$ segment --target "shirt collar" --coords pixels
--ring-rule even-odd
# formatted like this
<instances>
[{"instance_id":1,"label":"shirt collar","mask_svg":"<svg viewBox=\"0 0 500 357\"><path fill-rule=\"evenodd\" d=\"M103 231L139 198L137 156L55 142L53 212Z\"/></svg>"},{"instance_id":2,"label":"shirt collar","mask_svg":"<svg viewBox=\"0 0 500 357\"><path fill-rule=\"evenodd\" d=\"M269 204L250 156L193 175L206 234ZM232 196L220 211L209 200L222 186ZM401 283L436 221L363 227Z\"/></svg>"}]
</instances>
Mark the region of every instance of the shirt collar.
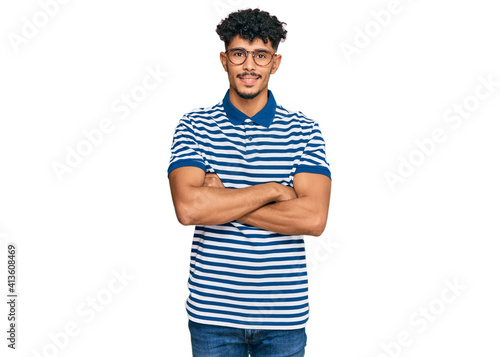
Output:
<instances>
[{"instance_id":1,"label":"shirt collar","mask_svg":"<svg viewBox=\"0 0 500 357\"><path fill-rule=\"evenodd\" d=\"M232 124L237 125L242 124L247 118L252 120L254 122L265 127L269 127L274 119L276 110L276 102L272 93L269 89L268 92L268 99L267 103L264 108L252 117L250 118L234 106L231 102L229 98L229 90L228 90L223 100L224 109L228 118Z\"/></svg>"}]
</instances>

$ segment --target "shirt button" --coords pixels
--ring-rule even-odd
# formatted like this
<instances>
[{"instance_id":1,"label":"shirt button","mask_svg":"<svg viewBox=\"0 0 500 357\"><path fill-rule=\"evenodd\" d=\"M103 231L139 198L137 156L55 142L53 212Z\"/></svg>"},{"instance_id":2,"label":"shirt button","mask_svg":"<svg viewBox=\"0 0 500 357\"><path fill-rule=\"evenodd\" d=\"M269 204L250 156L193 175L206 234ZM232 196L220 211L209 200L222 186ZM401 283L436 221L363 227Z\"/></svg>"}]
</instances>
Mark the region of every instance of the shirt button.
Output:
<instances>
[{"instance_id":1,"label":"shirt button","mask_svg":"<svg viewBox=\"0 0 500 357\"><path fill-rule=\"evenodd\" d=\"M253 139L252 135L251 137L250 135L248 138L249 141L252 141Z\"/></svg>"}]
</instances>

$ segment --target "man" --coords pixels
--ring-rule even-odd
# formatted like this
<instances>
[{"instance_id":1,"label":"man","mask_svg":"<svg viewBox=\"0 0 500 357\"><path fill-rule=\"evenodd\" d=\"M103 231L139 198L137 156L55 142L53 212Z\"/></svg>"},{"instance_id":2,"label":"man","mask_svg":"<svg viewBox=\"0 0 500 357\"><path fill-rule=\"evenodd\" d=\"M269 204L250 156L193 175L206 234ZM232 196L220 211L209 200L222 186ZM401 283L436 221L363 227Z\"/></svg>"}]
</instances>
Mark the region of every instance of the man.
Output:
<instances>
[{"instance_id":1,"label":"man","mask_svg":"<svg viewBox=\"0 0 500 357\"><path fill-rule=\"evenodd\" d=\"M331 185L329 165L326 161L324 143L317 123L298 112L291 112L278 105L268 87L269 77L278 70L282 57L276 53L279 43L286 38L285 24L265 11L248 9L232 13L217 26L217 33L224 42L226 51L220 53L220 60L229 80L229 88L222 102L210 108L198 109L186 114L179 122L173 139L171 160L168 170L172 196L178 221L184 225L195 225L188 285L190 293L186 303L192 344L193 356L209 357L270 356L304 356L306 341L305 327L308 317L307 273L303 235L320 236L327 222Z\"/></svg>"}]
</instances>

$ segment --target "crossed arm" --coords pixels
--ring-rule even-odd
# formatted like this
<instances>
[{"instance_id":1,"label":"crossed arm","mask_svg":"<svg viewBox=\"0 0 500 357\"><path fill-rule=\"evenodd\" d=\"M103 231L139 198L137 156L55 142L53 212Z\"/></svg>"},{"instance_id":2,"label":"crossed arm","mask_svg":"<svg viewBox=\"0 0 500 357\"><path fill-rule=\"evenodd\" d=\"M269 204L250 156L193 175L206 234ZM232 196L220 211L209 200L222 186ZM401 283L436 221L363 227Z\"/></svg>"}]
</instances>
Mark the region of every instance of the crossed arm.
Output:
<instances>
[{"instance_id":1,"label":"crossed arm","mask_svg":"<svg viewBox=\"0 0 500 357\"><path fill-rule=\"evenodd\" d=\"M291 235L299 235L303 234L317 236L321 235L326 225L330 196L331 180L323 174L297 173L294 178L294 188L288 187L275 182L261 184L239 189L226 189L216 174L207 174L198 167L180 167L172 171L169 176L172 196L177 217L180 223L184 225L214 225L226 223L234 220L274 232Z\"/></svg>"}]
</instances>

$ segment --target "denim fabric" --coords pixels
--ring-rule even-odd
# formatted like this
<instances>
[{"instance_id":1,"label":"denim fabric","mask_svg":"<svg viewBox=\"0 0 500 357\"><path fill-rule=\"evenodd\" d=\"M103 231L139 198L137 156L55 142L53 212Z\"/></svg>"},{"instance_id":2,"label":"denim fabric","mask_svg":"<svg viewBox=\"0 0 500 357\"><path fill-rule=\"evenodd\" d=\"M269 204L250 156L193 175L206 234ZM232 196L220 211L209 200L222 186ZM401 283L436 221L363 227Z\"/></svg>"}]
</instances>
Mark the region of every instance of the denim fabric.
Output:
<instances>
[{"instance_id":1,"label":"denim fabric","mask_svg":"<svg viewBox=\"0 0 500 357\"><path fill-rule=\"evenodd\" d=\"M191 335L193 357L299 357L304 357L307 338L304 328L289 330L265 330L243 329L211 325L197 323L189 320L189 328Z\"/></svg>"}]
</instances>

